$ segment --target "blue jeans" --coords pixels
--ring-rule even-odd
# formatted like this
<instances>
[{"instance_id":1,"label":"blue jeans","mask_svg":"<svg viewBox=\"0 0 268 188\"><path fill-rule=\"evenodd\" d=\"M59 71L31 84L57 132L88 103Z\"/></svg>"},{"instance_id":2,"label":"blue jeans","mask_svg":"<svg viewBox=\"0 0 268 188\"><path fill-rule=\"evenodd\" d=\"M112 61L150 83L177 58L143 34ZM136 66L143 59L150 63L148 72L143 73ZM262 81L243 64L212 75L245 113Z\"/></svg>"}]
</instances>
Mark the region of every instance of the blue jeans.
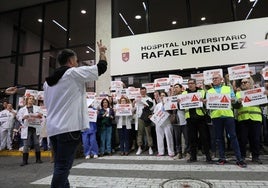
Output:
<instances>
[{"instance_id":1,"label":"blue jeans","mask_svg":"<svg viewBox=\"0 0 268 188\"><path fill-rule=\"evenodd\" d=\"M234 118L230 117L225 117L227 118L213 118L212 121L213 125L215 129L216 141L218 145L219 149L219 158L221 159L225 159L225 151L224 131L224 127L226 132L229 137L231 144L233 151L234 149L235 155L238 161L242 160L241 155L241 154L237 138L235 128L235 123Z\"/></svg>"},{"instance_id":2,"label":"blue jeans","mask_svg":"<svg viewBox=\"0 0 268 188\"><path fill-rule=\"evenodd\" d=\"M112 126L105 126L104 128L100 130L100 146L99 150L100 154L104 154L104 152L111 153L112 149L111 146L112 130Z\"/></svg>"},{"instance_id":3,"label":"blue jeans","mask_svg":"<svg viewBox=\"0 0 268 188\"><path fill-rule=\"evenodd\" d=\"M92 133L84 132L82 134L82 138L84 151L84 155L87 156L92 154L94 155L98 155L98 145L96 139L96 133Z\"/></svg>"},{"instance_id":4,"label":"blue jeans","mask_svg":"<svg viewBox=\"0 0 268 188\"><path fill-rule=\"evenodd\" d=\"M73 131L75 132L70 132L57 135L50 137L51 142L53 150L54 150L54 169L53 176L51 184L51 188L69 188L70 186L68 178L74 159L77 147L81 139L81 132L79 131Z\"/></svg>"}]
</instances>

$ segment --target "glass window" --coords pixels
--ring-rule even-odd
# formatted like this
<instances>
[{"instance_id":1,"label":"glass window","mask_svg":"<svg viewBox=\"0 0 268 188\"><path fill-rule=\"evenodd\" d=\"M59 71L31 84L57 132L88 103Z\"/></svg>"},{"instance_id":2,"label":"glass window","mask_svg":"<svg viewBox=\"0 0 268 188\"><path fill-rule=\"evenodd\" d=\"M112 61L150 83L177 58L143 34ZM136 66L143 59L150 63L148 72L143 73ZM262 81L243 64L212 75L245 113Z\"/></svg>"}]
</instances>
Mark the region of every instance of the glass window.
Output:
<instances>
[{"instance_id":1,"label":"glass window","mask_svg":"<svg viewBox=\"0 0 268 188\"><path fill-rule=\"evenodd\" d=\"M39 65L39 52L38 54L28 55L22 56L23 62L23 66L19 66L18 80L18 84L21 85L28 86L33 87L31 86L36 86L38 85Z\"/></svg>"},{"instance_id":2,"label":"glass window","mask_svg":"<svg viewBox=\"0 0 268 188\"><path fill-rule=\"evenodd\" d=\"M25 9L24 8L22 12L21 23L21 30L20 34L21 34L20 39L21 45L22 43L22 48L20 52L21 53L33 52L41 50L40 49L40 43L42 20L42 8L43 7L39 6L38 7L34 7Z\"/></svg>"},{"instance_id":3,"label":"glass window","mask_svg":"<svg viewBox=\"0 0 268 188\"><path fill-rule=\"evenodd\" d=\"M204 0L200 1L190 0L191 13L192 21L192 26L197 26L207 24L213 24L227 22L233 21L232 6L231 1L222 1L208 0Z\"/></svg>"},{"instance_id":4,"label":"glass window","mask_svg":"<svg viewBox=\"0 0 268 188\"><path fill-rule=\"evenodd\" d=\"M149 3L149 20L150 26L149 24L150 32L162 31L187 27L187 22L186 1L170 0L164 0L166 1L160 0L150 0Z\"/></svg>"},{"instance_id":5,"label":"glass window","mask_svg":"<svg viewBox=\"0 0 268 188\"><path fill-rule=\"evenodd\" d=\"M9 87L14 85L14 76L15 64L11 64L10 61L11 63L11 58L0 58L0 73L1 77L0 82L0 88L4 88Z\"/></svg>"},{"instance_id":6,"label":"glass window","mask_svg":"<svg viewBox=\"0 0 268 188\"><path fill-rule=\"evenodd\" d=\"M0 57L3 56L9 56L13 54L15 52L11 52L15 50L16 50L17 42L17 33L15 30L18 24L18 13L17 11L15 12L3 14L0 14L0 42Z\"/></svg>"},{"instance_id":7,"label":"glass window","mask_svg":"<svg viewBox=\"0 0 268 188\"><path fill-rule=\"evenodd\" d=\"M237 1L236 4L236 10L237 20L253 19L256 18L267 17L268 15L267 6L268 8L268 1L258 1L250 2L249 0L247 1Z\"/></svg>"},{"instance_id":8,"label":"glass window","mask_svg":"<svg viewBox=\"0 0 268 188\"><path fill-rule=\"evenodd\" d=\"M95 0L73 0L71 1L70 20L70 35L69 46L71 46L81 44L85 44L87 45L95 42L95 19L96 21L95 12Z\"/></svg>"},{"instance_id":9,"label":"glass window","mask_svg":"<svg viewBox=\"0 0 268 188\"><path fill-rule=\"evenodd\" d=\"M59 2L53 3L46 5L45 21L44 19L45 24L44 39L44 48L45 50L59 48L63 48L66 46L67 36L67 1L63 1Z\"/></svg>"}]
</instances>

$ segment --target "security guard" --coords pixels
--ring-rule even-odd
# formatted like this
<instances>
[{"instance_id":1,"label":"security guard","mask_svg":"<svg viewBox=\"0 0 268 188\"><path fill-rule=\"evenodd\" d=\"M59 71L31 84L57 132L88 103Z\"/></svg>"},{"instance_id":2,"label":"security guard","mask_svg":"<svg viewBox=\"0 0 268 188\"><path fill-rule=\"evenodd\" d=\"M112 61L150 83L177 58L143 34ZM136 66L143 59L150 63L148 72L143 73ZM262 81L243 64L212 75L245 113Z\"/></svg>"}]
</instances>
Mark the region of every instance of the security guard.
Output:
<instances>
[{"instance_id":1,"label":"security guard","mask_svg":"<svg viewBox=\"0 0 268 188\"><path fill-rule=\"evenodd\" d=\"M227 162L226 160L224 146L225 145L224 138L224 128L229 138L230 136L230 141L235 154L237 160L236 163L238 166L243 168L247 167L247 164L246 164L241 156L241 154L236 134L235 128L235 124L234 115L232 109L214 109L216 110L211 110L210 114L212 121L212 123L215 129L216 141L218 145L219 149L219 159L217 164L222 165L223 165ZM228 86L223 85L222 83L223 79L221 75L219 74L214 74L212 78L212 85L213 87L206 92L210 93L214 93L227 94L231 96L232 103L234 103L236 99L235 95L232 89Z\"/></svg>"},{"instance_id":2,"label":"security guard","mask_svg":"<svg viewBox=\"0 0 268 188\"><path fill-rule=\"evenodd\" d=\"M193 162L197 161L198 136L198 134L199 134L206 158L206 162L211 163L212 161L210 154L209 147L210 149L210 142L209 138L210 138L208 125L207 125L205 117L205 110L201 108L193 108L189 109L185 109L185 118L187 122L188 130L188 136L189 140L190 152L191 157L186 161L189 162ZM204 98L205 92L205 91L201 89L196 86L196 80L194 79L189 79L188 82L188 89L182 93L183 96L183 94L199 92L201 93L201 98Z\"/></svg>"},{"instance_id":3,"label":"security guard","mask_svg":"<svg viewBox=\"0 0 268 188\"><path fill-rule=\"evenodd\" d=\"M260 148L260 141L262 117L262 113L261 109L259 105L253 106L243 107L241 103L242 103L241 92L237 92L236 95L238 99L237 104L239 105L238 108L238 112L239 132L239 137L240 149L242 157L245 158L246 156L246 149L247 141L249 141L250 149L250 150L252 154L252 162L259 163L257 164L262 164L262 162L259 158ZM248 90L253 88L253 84L250 79L244 78L246 79L242 79L241 84L241 90Z\"/></svg>"}]
</instances>

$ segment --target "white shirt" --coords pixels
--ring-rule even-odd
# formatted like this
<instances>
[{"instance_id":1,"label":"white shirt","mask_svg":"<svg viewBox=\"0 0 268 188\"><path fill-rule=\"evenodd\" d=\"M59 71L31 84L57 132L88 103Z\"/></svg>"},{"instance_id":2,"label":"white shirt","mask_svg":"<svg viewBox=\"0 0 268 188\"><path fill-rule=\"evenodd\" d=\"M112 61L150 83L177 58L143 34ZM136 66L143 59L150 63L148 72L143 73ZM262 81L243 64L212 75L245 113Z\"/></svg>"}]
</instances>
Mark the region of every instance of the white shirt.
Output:
<instances>
[{"instance_id":1,"label":"white shirt","mask_svg":"<svg viewBox=\"0 0 268 188\"><path fill-rule=\"evenodd\" d=\"M45 82L44 85L44 102L47 109L47 133L49 137L52 136L64 133L82 130L88 128L88 124L89 120L87 112L86 99L86 93L85 82L93 81L98 79L98 70L96 65L92 66L74 67L67 70L57 84L50 86Z\"/></svg>"}]
</instances>

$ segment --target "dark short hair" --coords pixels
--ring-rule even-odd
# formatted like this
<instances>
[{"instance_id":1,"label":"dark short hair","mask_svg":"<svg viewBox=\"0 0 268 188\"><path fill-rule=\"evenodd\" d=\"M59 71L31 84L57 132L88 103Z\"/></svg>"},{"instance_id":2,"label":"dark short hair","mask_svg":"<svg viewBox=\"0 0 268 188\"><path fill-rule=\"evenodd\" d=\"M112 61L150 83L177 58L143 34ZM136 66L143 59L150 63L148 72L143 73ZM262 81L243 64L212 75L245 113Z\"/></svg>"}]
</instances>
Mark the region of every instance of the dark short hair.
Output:
<instances>
[{"instance_id":1,"label":"dark short hair","mask_svg":"<svg viewBox=\"0 0 268 188\"><path fill-rule=\"evenodd\" d=\"M68 61L69 58L72 57L77 56L77 55L73 50L69 49L65 49L63 50L58 53L57 60L58 61L60 65L66 65Z\"/></svg>"},{"instance_id":2,"label":"dark short hair","mask_svg":"<svg viewBox=\"0 0 268 188\"><path fill-rule=\"evenodd\" d=\"M140 90L147 90L147 88L145 87L141 87Z\"/></svg>"},{"instance_id":3,"label":"dark short hair","mask_svg":"<svg viewBox=\"0 0 268 188\"><path fill-rule=\"evenodd\" d=\"M196 79L191 78L187 80L189 81L187 82L192 81L196 84Z\"/></svg>"},{"instance_id":4,"label":"dark short hair","mask_svg":"<svg viewBox=\"0 0 268 188\"><path fill-rule=\"evenodd\" d=\"M176 86L176 85L180 87L181 89L183 86L181 84L177 83L173 85Z\"/></svg>"}]
</instances>

